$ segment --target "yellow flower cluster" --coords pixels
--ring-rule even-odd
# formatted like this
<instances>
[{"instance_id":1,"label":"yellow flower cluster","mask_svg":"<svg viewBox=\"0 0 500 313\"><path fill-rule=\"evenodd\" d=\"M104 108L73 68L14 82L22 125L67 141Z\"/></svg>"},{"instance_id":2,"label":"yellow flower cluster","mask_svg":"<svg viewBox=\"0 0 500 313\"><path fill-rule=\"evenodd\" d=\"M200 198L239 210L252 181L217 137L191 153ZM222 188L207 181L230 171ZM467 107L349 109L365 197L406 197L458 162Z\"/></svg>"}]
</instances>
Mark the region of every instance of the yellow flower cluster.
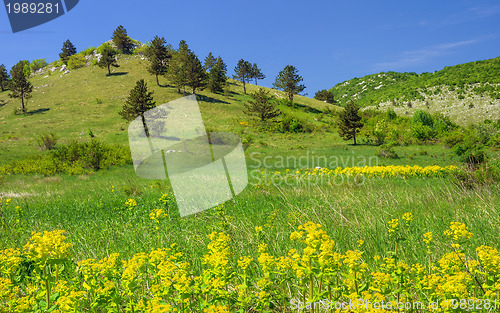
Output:
<instances>
[{"instance_id":1,"label":"yellow flower cluster","mask_svg":"<svg viewBox=\"0 0 500 313\"><path fill-rule=\"evenodd\" d=\"M289 236L295 247L280 257L273 254L274 247L264 242L255 243L255 256L242 255L236 258L230 236L223 232L213 232L208 237L207 252L201 259L192 261L203 265L196 271L176 244L146 253L137 253L127 260L114 253L100 260L93 259L81 260L73 267L74 261L64 262L70 255L71 244L67 242L62 230L40 233L34 232L23 250L11 249L0 250L0 312L38 312L48 310L42 306L49 302L51 312L284 312L290 312L290 299L299 299L304 303L325 300L336 302L363 301L385 303L386 308L347 307L331 311L338 313L375 313L396 311L399 303L440 303L436 308L411 311L414 312L482 312L464 304L460 308L459 298L490 306L487 312L498 312L500 308L500 252L495 248L483 245L477 248L474 256L467 255L464 249L446 252L430 251L436 237L430 231L421 237L427 246L428 265L409 263L396 251L388 251L386 256L375 255L369 263L364 255L369 253L362 250L368 244L361 238L354 245L357 249L341 251L320 224L309 222L299 226ZM473 236L465 224L453 222L442 237L454 244L465 245ZM389 228L398 236L389 234L390 241L402 241L414 217L410 212L389 221ZM45 264L43 275L38 278L29 276L24 260L40 265ZM61 264L68 264L59 269L51 267ZM21 272L28 277L19 279Z\"/></svg>"},{"instance_id":2,"label":"yellow flower cluster","mask_svg":"<svg viewBox=\"0 0 500 313\"><path fill-rule=\"evenodd\" d=\"M423 167L416 165L413 166L407 165L402 166L390 165L388 166L375 166L353 167L346 167L344 168L338 167L334 169L320 168L316 168L312 170L308 170L302 171L298 170L293 173L298 176L332 175L338 175L351 176L362 175L368 177L404 177L439 177L459 171L459 168L453 165L442 167L436 165ZM286 174L290 173L289 168L283 173Z\"/></svg>"}]
</instances>

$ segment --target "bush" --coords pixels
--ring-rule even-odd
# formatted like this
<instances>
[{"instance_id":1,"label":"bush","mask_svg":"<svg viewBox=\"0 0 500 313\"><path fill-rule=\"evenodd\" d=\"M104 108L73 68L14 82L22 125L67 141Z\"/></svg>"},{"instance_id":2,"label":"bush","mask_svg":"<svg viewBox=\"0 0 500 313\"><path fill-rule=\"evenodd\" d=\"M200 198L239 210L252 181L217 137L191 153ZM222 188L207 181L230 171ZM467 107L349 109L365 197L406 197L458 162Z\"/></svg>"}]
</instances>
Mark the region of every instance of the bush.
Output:
<instances>
[{"instance_id":1,"label":"bush","mask_svg":"<svg viewBox=\"0 0 500 313\"><path fill-rule=\"evenodd\" d=\"M57 136L53 133L46 133L39 135L36 139L36 140L41 150L50 150L54 149L57 143Z\"/></svg>"},{"instance_id":2,"label":"bush","mask_svg":"<svg viewBox=\"0 0 500 313\"><path fill-rule=\"evenodd\" d=\"M413 137L419 140L424 141L434 138L435 134L435 133L432 128L426 125L420 124L415 124L411 126L411 132Z\"/></svg>"},{"instance_id":3,"label":"bush","mask_svg":"<svg viewBox=\"0 0 500 313\"><path fill-rule=\"evenodd\" d=\"M456 149L456 153L460 158L461 162L462 162L467 166L472 169L476 169L482 164L486 162L487 156L483 149L482 145L476 144L464 143L466 144L459 144Z\"/></svg>"},{"instance_id":4,"label":"bush","mask_svg":"<svg viewBox=\"0 0 500 313\"><path fill-rule=\"evenodd\" d=\"M70 56L68 59L68 68L71 69L71 70L80 68L85 66L86 65L86 61L85 57L81 54L77 54Z\"/></svg>"},{"instance_id":5,"label":"bush","mask_svg":"<svg viewBox=\"0 0 500 313\"><path fill-rule=\"evenodd\" d=\"M419 124L422 125L430 127L433 127L433 119L431 115L429 113L422 110L416 110L414 114L412 120L412 124L419 125Z\"/></svg>"},{"instance_id":6,"label":"bush","mask_svg":"<svg viewBox=\"0 0 500 313\"><path fill-rule=\"evenodd\" d=\"M388 144L384 144L379 147L374 155L386 158L395 159L399 158L399 155L395 152L394 148L393 148L395 144L394 143L390 143Z\"/></svg>"},{"instance_id":7,"label":"bush","mask_svg":"<svg viewBox=\"0 0 500 313\"><path fill-rule=\"evenodd\" d=\"M393 109L390 109L386 111L386 118L389 120L393 120L397 118L397 115Z\"/></svg>"},{"instance_id":8,"label":"bush","mask_svg":"<svg viewBox=\"0 0 500 313\"><path fill-rule=\"evenodd\" d=\"M33 60L30 65L30 68L32 72L35 72L40 69L48 65L48 64L45 59L36 59L38 60Z\"/></svg>"},{"instance_id":9,"label":"bush","mask_svg":"<svg viewBox=\"0 0 500 313\"><path fill-rule=\"evenodd\" d=\"M284 115L280 123L280 131L283 132L290 132L294 133L305 132L311 132L314 130L312 125L298 118L287 115Z\"/></svg>"},{"instance_id":10,"label":"bush","mask_svg":"<svg viewBox=\"0 0 500 313\"><path fill-rule=\"evenodd\" d=\"M90 47L80 52L83 56L87 56L92 54L96 48L94 47Z\"/></svg>"}]
</instances>

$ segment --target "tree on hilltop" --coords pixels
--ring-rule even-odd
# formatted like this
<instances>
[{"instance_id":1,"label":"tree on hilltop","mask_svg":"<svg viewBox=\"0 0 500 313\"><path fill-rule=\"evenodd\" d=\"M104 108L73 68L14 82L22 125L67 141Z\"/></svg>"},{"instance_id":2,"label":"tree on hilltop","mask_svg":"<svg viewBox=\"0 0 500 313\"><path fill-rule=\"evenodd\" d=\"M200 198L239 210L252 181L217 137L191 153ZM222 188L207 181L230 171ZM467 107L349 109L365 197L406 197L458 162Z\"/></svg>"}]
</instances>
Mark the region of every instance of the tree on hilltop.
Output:
<instances>
[{"instance_id":1,"label":"tree on hilltop","mask_svg":"<svg viewBox=\"0 0 500 313\"><path fill-rule=\"evenodd\" d=\"M204 63L203 69L208 73L215 64L217 60L213 55L212 52L209 52L208 56L205 58Z\"/></svg>"},{"instance_id":2,"label":"tree on hilltop","mask_svg":"<svg viewBox=\"0 0 500 313\"><path fill-rule=\"evenodd\" d=\"M132 51L134 45L131 39L127 34L127 30L121 25L119 25L115 30L113 33L112 40L114 44L118 50L125 54L129 54L133 52Z\"/></svg>"},{"instance_id":3,"label":"tree on hilltop","mask_svg":"<svg viewBox=\"0 0 500 313\"><path fill-rule=\"evenodd\" d=\"M251 71L251 78L255 80L255 84L258 85L258 80L266 79L264 78L266 77L262 72L260 68L259 69L256 63L253 63Z\"/></svg>"},{"instance_id":4,"label":"tree on hilltop","mask_svg":"<svg viewBox=\"0 0 500 313\"><path fill-rule=\"evenodd\" d=\"M9 84L9 88L11 92L8 96L12 98L17 98L21 100L21 110L24 115L26 113L26 109L27 101L31 98L31 94L33 89L33 85L29 81L27 76L25 72L25 67L26 61L21 61L14 65L10 72L12 79Z\"/></svg>"},{"instance_id":5,"label":"tree on hilltop","mask_svg":"<svg viewBox=\"0 0 500 313\"><path fill-rule=\"evenodd\" d=\"M156 76L156 81L158 86L160 85L158 80L159 75L166 75L167 73L169 61L172 57L171 46L166 44L164 37L155 36L150 45L146 51L146 55L148 58L150 63L147 69L149 73Z\"/></svg>"},{"instance_id":6,"label":"tree on hilltop","mask_svg":"<svg viewBox=\"0 0 500 313\"><path fill-rule=\"evenodd\" d=\"M2 92L5 91L6 88L9 80L9 75L4 64L1 64L0 67L0 87Z\"/></svg>"},{"instance_id":7,"label":"tree on hilltop","mask_svg":"<svg viewBox=\"0 0 500 313\"><path fill-rule=\"evenodd\" d=\"M72 42L68 39L63 44L62 51L59 55L60 59L64 62L63 63L67 65L68 61L70 56L74 55L78 52Z\"/></svg>"},{"instance_id":8,"label":"tree on hilltop","mask_svg":"<svg viewBox=\"0 0 500 313\"><path fill-rule=\"evenodd\" d=\"M277 76L273 85L276 89L283 90L287 94L290 101L293 101L294 94L298 94L306 88L304 84L299 84L304 80L299 74L298 76L298 71L295 67L291 65L287 65L283 70L279 72L278 76Z\"/></svg>"},{"instance_id":9,"label":"tree on hilltop","mask_svg":"<svg viewBox=\"0 0 500 313\"><path fill-rule=\"evenodd\" d=\"M246 85L250 80L252 76L252 67L251 63L242 59L240 59L234 69L235 75L233 75L233 78L242 82L244 90L245 95L246 93Z\"/></svg>"},{"instance_id":10,"label":"tree on hilltop","mask_svg":"<svg viewBox=\"0 0 500 313\"><path fill-rule=\"evenodd\" d=\"M357 144L356 139L356 135L364 125L361 121L362 118L359 114L359 108L351 99L346 105L346 106L339 116L339 134L344 140L348 140L353 139L355 146Z\"/></svg>"},{"instance_id":11,"label":"tree on hilltop","mask_svg":"<svg viewBox=\"0 0 500 313\"><path fill-rule=\"evenodd\" d=\"M207 81L208 89L212 92L222 92L224 84L225 84L227 79L226 75L227 71L227 67L220 56L219 56L211 67L207 76Z\"/></svg>"},{"instance_id":12,"label":"tree on hilltop","mask_svg":"<svg viewBox=\"0 0 500 313\"><path fill-rule=\"evenodd\" d=\"M195 94L197 88L204 87L205 83L206 74L199 59L195 54L195 53L190 51L187 56L187 57L184 69L185 69L186 85L192 88L192 93Z\"/></svg>"}]
</instances>

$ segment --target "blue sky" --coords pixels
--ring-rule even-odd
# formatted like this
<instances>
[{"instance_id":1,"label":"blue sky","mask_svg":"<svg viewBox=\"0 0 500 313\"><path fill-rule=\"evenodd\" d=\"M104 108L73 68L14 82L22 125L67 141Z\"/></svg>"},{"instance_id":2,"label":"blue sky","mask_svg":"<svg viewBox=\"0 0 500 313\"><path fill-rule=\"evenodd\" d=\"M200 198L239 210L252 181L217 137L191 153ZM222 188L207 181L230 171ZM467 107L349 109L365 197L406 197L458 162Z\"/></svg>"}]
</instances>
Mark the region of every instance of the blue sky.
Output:
<instances>
[{"instance_id":1,"label":"blue sky","mask_svg":"<svg viewBox=\"0 0 500 313\"><path fill-rule=\"evenodd\" d=\"M210 51L226 60L231 76L235 64L241 58L257 63L267 77L261 84L270 88L279 71L288 64L296 66L303 77L307 95L312 97L317 90L330 88L334 85L348 79L382 71L434 72L446 66L500 56L500 0L383 1L288 1L269 0L265 1L215 0L210 1L146 0L139 1L119 0L81 0L74 9L61 17L32 29L12 34L6 12L0 7L0 62L9 68L21 59L46 58L48 62L57 59L63 42L69 38L81 50L109 40L114 29L120 24L124 25L132 38L145 42L157 35L162 36L175 47L181 39L186 40L192 50L203 60Z\"/></svg>"}]
</instances>

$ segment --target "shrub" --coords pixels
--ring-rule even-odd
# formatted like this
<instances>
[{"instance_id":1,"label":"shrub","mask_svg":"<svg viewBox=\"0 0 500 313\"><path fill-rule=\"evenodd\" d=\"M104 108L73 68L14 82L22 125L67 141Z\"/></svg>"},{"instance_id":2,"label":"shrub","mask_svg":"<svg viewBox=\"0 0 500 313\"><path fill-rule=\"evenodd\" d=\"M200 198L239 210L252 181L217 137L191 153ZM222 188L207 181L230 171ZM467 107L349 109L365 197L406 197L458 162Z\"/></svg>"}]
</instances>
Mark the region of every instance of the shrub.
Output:
<instances>
[{"instance_id":1,"label":"shrub","mask_svg":"<svg viewBox=\"0 0 500 313\"><path fill-rule=\"evenodd\" d=\"M86 56L92 54L96 48L94 47L90 47L80 52L83 56Z\"/></svg>"},{"instance_id":2,"label":"shrub","mask_svg":"<svg viewBox=\"0 0 500 313\"><path fill-rule=\"evenodd\" d=\"M48 64L45 59L36 59L38 60L33 60L30 65L30 68L32 72L35 72L40 69L48 65Z\"/></svg>"},{"instance_id":3,"label":"shrub","mask_svg":"<svg viewBox=\"0 0 500 313\"><path fill-rule=\"evenodd\" d=\"M296 117L293 117L289 115L284 115L282 119L280 124L280 128L281 132L290 132L294 133L305 132L311 132L314 130L312 125Z\"/></svg>"},{"instance_id":4,"label":"shrub","mask_svg":"<svg viewBox=\"0 0 500 313\"><path fill-rule=\"evenodd\" d=\"M485 163L487 159L487 156L483 149L483 146L480 144L473 144L468 142L466 143L457 145L456 149L456 153L460 158L463 163L470 168L474 169L478 168L481 164Z\"/></svg>"},{"instance_id":5,"label":"shrub","mask_svg":"<svg viewBox=\"0 0 500 313\"><path fill-rule=\"evenodd\" d=\"M413 137L419 140L424 141L431 139L435 136L435 133L432 128L426 125L420 124L415 124L411 126L411 132Z\"/></svg>"},{"instance_id":6,"label":"shrub","mask_svg":"<svg viewBox=\"0 0 500 313\"><path fill-rule=\"evenodd\" d=\"M431 115L429 113L422 110L416 110L414 114L412 120L412 124L417 124L424 125L430 127L434 126L433 125L433 119Z\"/></svg>"},{"instance_id":7,"label":"shrub","mask_svg":"<svg viewBox=\"0 0 500 313\"><path fill-rule=\"evenodd\" d=\"M57 143L57 136L53 133L46 133L39 135L36 139L36 140L41 150L50 150L54 149Z\"/></svg>"},{"instance_id":8,"label":"shrub","mask_svg":"<svg viewBox=\"0 0 500 313\"><path fill-rule=\"evenodd\" d=\"M70 56L68 59L68 68L74 70L72 69L77 69L85 66L86 65L86 61L85 57L81 54L77 54Z\"/></svg>"},{"instance_id":9,"label":"shrub","mask_svg":"<svg viewBox=\"0 0 500 313\"><path fill-rule=\"evenodd\" d=\"M393 148L395 144L394 143L390 143L388 144L384 144L379 147L374 155L386 158L394 159L399 158L399 155L395 152L394 148Z\"/></svg>"},{"instance_id":10,"label":"shrub","mask_svg":"<svg viewBox=\"0 0 500 313\"><path fill-rule=\"evenodd\" d=\"M386 111L386 118L389 120L393 120L397 118L397 115L393 109L390 109Z\"/></svg>"},{"instance_id":11,"label":"shrub","mask_svg":"<svg viewBox=\"0 0 500 313\"><path fill-rule=\"evenodd\" d=\"M451 148L464 141L465 136L463 132L457 130L450 133L445 137L442 140L445 144L447 147Z\"/></svg>"}]
</instances>

